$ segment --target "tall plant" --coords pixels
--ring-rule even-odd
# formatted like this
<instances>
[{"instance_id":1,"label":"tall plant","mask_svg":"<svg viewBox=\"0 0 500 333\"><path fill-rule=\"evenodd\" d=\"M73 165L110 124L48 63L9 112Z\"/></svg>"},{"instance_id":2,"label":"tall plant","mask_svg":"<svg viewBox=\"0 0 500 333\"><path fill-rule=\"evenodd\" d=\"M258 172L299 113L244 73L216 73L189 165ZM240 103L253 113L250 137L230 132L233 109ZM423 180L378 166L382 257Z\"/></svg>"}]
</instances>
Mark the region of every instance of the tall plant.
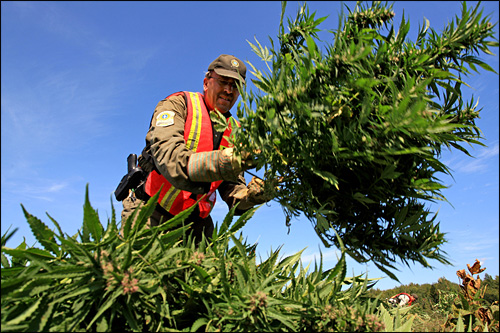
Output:
<instances>
[{"instance_id":1,"label":"tall plant","mask_svg":"<svg viewBox=\"0 0 500 333\"><path fill-rule=\"evenodd\" d=\"M468 270L471 274L467 274L464 269L456 271L457 276L462 280L460 286L460 292L451 305L451 311L449 312L447 320L443 326L446 330L450 328L458 331L481 331L486 332L490 331L495 332L499 332L499 310L498 301L490 304L483 298L488 285L481 285L481 279L479 275L487 268L481 268L480 260L476 259L475 263L471 266L467 264ZM476 278L473 277L477 274Z\"/></svg>"},{"instance_id":2,"label":"tall plant","mask_svg":"<svg viewBox=\"0 0 500 333\"><path fill-rule=\"evenodd\" d=\"M398 30L393 26L393 7L374 2L368 5L360 3L345 16L340 15L338 28L329 30L331 36L322 45L318 37L319 27L326 17L316 18L304 3L294 20L288 18L288 33L283 20L286 3L283 3L277 44L270 38L270 47L249 43L253 50L266 64L268 70L261 70L249 62L256 79L252 80L261 93L242 91L238 112L241 123L234 140L238 149L256 153L257 170L263 169L269 189L283 208L288 226L293 218L302 214L310 220L317 234L326 246L339 246L336 234L340 235L350 256L360 262L374 261L378 268L397 280L392 271L399 260L409 266L411 261L430 268L429 258L449 265L446 253L441 249L446 240L436 220L437 214L431 214L428 203L446 199L441 191L446 187L439 179L440 174L451 174L450 169L439 159L443 148L455 149L469 155L463 144L480 145L481 133L475 122L481 111L474 99L464 101L462 88L467 85L464 80L467 75L480 69L495 71L477 56L492 53L490 49L499 45L488 17L483 18L480 7L469 8L463 3L461 16L448 24L440 34L431 28L428 20L420 27L416 41L409 41L410 24L403 15Z\"/></svg>"}]
</instances>

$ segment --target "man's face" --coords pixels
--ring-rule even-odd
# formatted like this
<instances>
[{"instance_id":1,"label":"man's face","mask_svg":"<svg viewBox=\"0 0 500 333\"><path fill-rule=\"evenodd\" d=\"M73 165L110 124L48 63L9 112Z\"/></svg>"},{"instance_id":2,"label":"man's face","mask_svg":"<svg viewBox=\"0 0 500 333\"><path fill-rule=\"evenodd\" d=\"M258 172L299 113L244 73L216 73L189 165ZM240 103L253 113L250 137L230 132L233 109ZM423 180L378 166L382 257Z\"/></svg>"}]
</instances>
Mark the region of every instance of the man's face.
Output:
<instances>
[{"instance_id":1,"label":"man's face","mask_svg":"<svg viewBox=\"0 0 500 333\"><path fill-rule=\"evenodd\" d=\"M210 111L216 108L221 112L225 113L230 110L235 103L239 96L239 92L237 87L238 81L232 78L221 76L212 71L209 76L204 78L204 89L205 101Z\"/></svg>"}]
</instances>

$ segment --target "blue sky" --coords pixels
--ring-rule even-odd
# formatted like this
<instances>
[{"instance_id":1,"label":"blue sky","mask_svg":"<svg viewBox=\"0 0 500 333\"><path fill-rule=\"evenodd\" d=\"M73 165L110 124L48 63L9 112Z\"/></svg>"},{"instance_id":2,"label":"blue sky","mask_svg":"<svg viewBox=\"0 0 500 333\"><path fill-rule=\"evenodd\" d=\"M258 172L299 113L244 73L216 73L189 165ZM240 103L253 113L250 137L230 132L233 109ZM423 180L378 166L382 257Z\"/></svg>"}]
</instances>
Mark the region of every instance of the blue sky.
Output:
<instances>
[{"instance_id":1,"label":"blue sky","mask_svg":"<svg viewBox=\"0 0 500 333\"><path fill-rule=\"evenodd\" d=\"M182 90L201 91L203 76L210 62L222 53L232 54L264 70L264 66L246 41L254 42L255 38L270 48L269 37L276 40L282 3L275 1L210 2L114 1L104 2L40 1L1 1L1 223L2 235L10 227L19 229L6 246L15 247L25 238L28 244L34 244L35 240L23 215L21 206L53 228L47 213L56 220L67 234L74 235L82 225L85 187L89 183L90 203L97 209L104 225L111 214L111 203L119 216L122 206L114 199L113 192L125 172L127 154L141 152L151 116L157 102L171 93ZM490 275L499 275L499 162L498 75L483 72L466 80L472 88L467 94L473 94L483 108L478 124L483 133L487 147L471 146L472 158L458 152L444 152L442 159L453 171L454 178L444 176L440 179L450 187L442 192L452 205L442 202L428 206L438 215L442 232L446 232L448 241L444 248L454 266L446 266L432 261L433 270L414 265L409 268L400 264L397 275L402 283L434 283L442 276L457 283L456 271L479 259ZM306 263L323 254L324 266L336 264L338 252L335 248L325 248L315 234L310 222L304 218L293 221L289 232L282 210L275 201L258 209L255 217L241 230L249 243L258 243L258 253L264 258L282 245L281 254L285 256L305 249L302 259ZM426 17L438 32L462 10L459 2L396 1L394 5L395 22L399 22L403 14L410 20L413 37ZM330 16L319 27L326 30L338 28L338 15L342 7L341 2L308 2L309 10L317 12L316 17ZM361 265L348 259L348 275L367 273L369 278L384 278L376 284L379 289L391 288L399 284L387 278L372 264ZM498 22L499 10L496 0L482 3L484 14L492 14L492 22ZM220 199L212 214L215 221L222 221L228 210ZM498 47L494 56L482 57L499 72ZM288 2L286 16L295 17L299 2ZM355 3L348 1L347 5L353 10ZM251 83L246 89L256 89Z\"/></svg>"}]
</instances>

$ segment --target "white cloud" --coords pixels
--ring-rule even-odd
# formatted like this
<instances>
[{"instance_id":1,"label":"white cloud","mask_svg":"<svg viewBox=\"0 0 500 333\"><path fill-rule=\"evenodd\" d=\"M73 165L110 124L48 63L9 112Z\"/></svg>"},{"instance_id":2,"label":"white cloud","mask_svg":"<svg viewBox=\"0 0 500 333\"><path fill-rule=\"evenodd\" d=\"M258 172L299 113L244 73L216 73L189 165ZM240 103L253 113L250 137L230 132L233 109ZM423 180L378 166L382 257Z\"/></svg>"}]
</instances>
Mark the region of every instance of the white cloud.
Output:
<instances>
[{"instance_id":1,"label":"white cloud","mask_svg":"<svg viewBox=\"0 0 500 333\"><path fill-rule=\"evenodd\" d=\"M46 178L43 172L41 173L31 167L25 167L19 168L15 167L3 172L2 170L2 195L5 195L5 198L25 198L40 199L46 201L53 201L53 199L59 195L68 193L71 189L71 185L82 180L77 176L72 176L71 178L57 179L57 174Z\"/></svg>"},{"instance_id":2,"label":"white cloud","mask_svg":"<svg viewBox=\"0 0 500 333\"><path fill-rule=\"evenodd\" d=\"M478 158L484 159L485 158L495 157L495 156L499 155L499 143L497 142L495 142L492 146L486 147L478 154Z\"/></svg>"},{"instance_id":3,"label":"white cloud","mask_svg":"<svg viewBox=\"0 0 500 333\"><path fill-rule=\"evenodd\" d=\"M469 151L473 157L466 156L460 159L453 159L449 161L449 165L451 169L455 172L471 173L484 172L490 169L492 164L491 159L499 155L499 145L498 141L489 146L479 148L477 153L474 153L474 151Z\"/></svg>"},{"instance_id":4,"label":"white cloud","mask_svg":"<svg viewBox=\"0 0 500 333\"><path fill-rule=\"evenodd\" d=\"M38 182L38 184L25 183L23 184L18 184L16 192L20 193L29 194L33 196L42 194L47 193L58 193L65 189L69 184L66 182L55 181L47 180L43 180Z\"/></svg>"},{"instance_id":5,"label":"white cloud","mask_svg":"<svg viewBox=\"0 0 500 333\"><path fill-rule=\"evenodd\" d=\"M473 230L455 231L448 233L450 249L445 249L449 254L453 254L454 259L459 262L463 260L459 259L473 255L479 257L489 256L494 251L498 251L499 242L498 231L498 223L497 228L492 230L479 230L475 231Z\"/></svg>"},{"instance_id":6,"label":"white cloud","mask_svg":"<svg viewBox=\"0 0 500 333\"><path fill-rule=\"evenodd\" d=\"M324 263L334 261L338 261L341 255L340 251L336 249L330 249L320 253L319 251L309 254L304 254L301 258L302 261L305 265L316 262L319 264L322 255L323 264Z\"/></svg>"},{"instance_id":7,"label":"white cloud","mask_svg":"<svg viewBox=\"0 0 500 333\"><path fill-rule=\"evenodd\" d=\"M49 186L46 190L46 192L51 192L51 193L55 192L59 192L65 188L67 187L67 183L56 183L58 184L53 184Z\"/></svg>"}]
</instances>

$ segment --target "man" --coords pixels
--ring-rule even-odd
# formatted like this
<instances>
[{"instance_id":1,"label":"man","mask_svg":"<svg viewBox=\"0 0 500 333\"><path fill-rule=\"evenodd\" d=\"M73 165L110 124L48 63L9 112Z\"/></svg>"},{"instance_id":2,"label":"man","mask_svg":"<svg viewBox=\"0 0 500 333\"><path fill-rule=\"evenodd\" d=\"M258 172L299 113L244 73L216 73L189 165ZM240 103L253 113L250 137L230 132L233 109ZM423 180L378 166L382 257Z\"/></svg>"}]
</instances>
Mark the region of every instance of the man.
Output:
<instances>
[{"instance_id":1,"label":"man","mask_svg":"<svg viewBox=\"0 0 500 333\"><path fill-rule=\"evenodd\" d=\"M157 207L147 223L151 226L156 226L195 204L197 200L202 199L185 223L194 222L191 231L197 242L201 241L202 233L207 238L211 237L214 227L213 221L209 214L215 203L217 190L230 209L239 203L235 214L239 215L256 205L269 201L263 194L262 180L254 177L247 186L242 172L253 167L251 158L237 158L233 149L227 139L233 127L239 125L229 113L239 96L238 87L243 88L246 80L246 67L243 62L231 55L222 54L209 65L208 70L203 81L203 93L185 92L174 93L158 103L155 109L146 138L146 145L138 159L140 168L145 171L147 178L141 188L131 191L129 196L123 200L122 226L133 211L161 189ZM219 110L229 121L230 126L222 133L216 131L210 118L210 113Z\"/></svg>"},{"instance_id":2,"label":"man","mask_svg":"<svg viewBox=\"0 0 500 333\"><path fill-rule=\"evenodd\" d=\"M400 293L388 299L389 304L393 305L395 307L397 306L402 307L406 305L410 305L415 301L418 299L417 295L412 295L405 293Z\"/></svg>"}]
</instances>

